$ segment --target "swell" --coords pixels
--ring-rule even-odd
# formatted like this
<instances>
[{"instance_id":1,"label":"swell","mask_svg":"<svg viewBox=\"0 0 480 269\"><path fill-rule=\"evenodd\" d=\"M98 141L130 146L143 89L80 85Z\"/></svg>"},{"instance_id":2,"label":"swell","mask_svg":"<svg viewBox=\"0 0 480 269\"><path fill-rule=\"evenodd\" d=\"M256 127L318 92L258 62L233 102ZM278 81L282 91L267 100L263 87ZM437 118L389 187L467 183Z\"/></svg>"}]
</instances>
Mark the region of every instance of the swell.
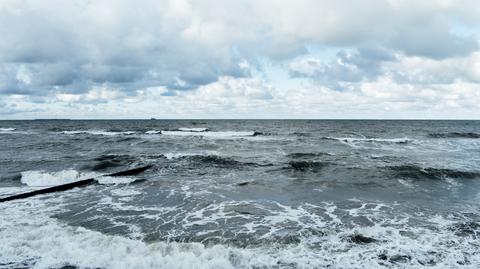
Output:
<instances>
[{"instance_id":1,"label":"swell","mask_svg":"<svg viewBox=\"0 0 480 269\"><path fill-rule=\"evenodd\" d=\"M319 172L330 164L329 162L315 161L291 161L286 164L288 165L284 167L284 170L288 170L296 172Z\"/></svg>"},{"instance_id":2,"label":"swell","mask_svg":"<svg viewBox=\"0 0 480 269\"><path fill-rule=\"evenodd\" d=\"M178 160L187 162L187 164L195 167L199 166L203 167L208 166L220 168L228 168L235 169L242 168L246 166L262 166L261 164L252 162L246 162L238 161L230 157L226 157L215 155L190 155L188 156L181 156L175 159Z\"/></svg>"},{"instance_id":3,"label":"swell","mask_svg":"<svg viewBox=\"0 0 480 269\"><path fill-rule=\"evenodd\" d=\"M465 138L476 139L480 138L480 134L479 133L469 132L449 132L447 133L432 133L428 134L428 137L433 138Z\"/></svg>"},{"instance_id":4,"label":"swell","mask_svg":"<svg viewBox=\"0 0 480 269\"><path fill-rule=\"evenodd\" d=\"M311 153L298 152L294 153L290 153L285 156L292 159L299 159L312 158L326 156L330 156L333 154L323 152Z\"/></svg>"},{"instance_id":5,"label":"swell","mask_svg":"<svg viewBox=\"0 0 480 269\"><path fill-rule=\"evenodd\" d=\"M465 171L449 169L433 168L429 167L425 168L415 165L402 165L398 166L391 166L387 168L396 176L403 177L420 180L441 180L446 178L461 179L474 179L480 177L480 172L472 171Z\"/></svg>"},{"instance_id":6,"label":"swell","mask_svg":"<svg viewBox=\"0 0 480 269\"><path fill-rule=\"evenodd\" d=\"M95 163L92 165L88 165L84 167L90 169L94 171L100 171L115 167L126 166L138 160L136 157L129 155L102 155L92 159Z\"/></svg>"}]
</instances>

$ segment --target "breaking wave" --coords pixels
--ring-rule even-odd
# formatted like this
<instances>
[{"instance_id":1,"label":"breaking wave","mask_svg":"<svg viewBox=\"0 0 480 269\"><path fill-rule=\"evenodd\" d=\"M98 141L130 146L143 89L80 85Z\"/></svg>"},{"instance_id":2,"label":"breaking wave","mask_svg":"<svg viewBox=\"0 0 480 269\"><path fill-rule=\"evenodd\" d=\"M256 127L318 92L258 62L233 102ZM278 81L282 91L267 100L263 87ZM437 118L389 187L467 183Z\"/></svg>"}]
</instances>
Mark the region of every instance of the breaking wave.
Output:
<instances>
[{"instance_id":1,"label":"breaking wave","mask_svg":"<svg viewBox=\"0 0 480 269\"><path fill-rule=\"evenodd\" d=\"M359 143L357 142L363 143L361 142L370 143L383 143L402 144L406 144L412 141L411 139L407 138L361 138L341 137L323 137L320 139L329 140L333 140L341 142L350 143Z\"/></svg>"},{"instance_id":2,"label":"breaking wave","mask_svg":"<svg viewBox=\"0 0 480 269\"><path fill-rule=\"evenodd\" d=\"M132 135L136 133L135 131L125 131L121 132L115 131L93 130L78 130L74 131L64 131L60 132L63 134L72 135L84 134L91 135L112 136L123 135Z\"/></svg>"},{"instance_id":3,"label":"breaking wave","mask_svg":"<svg viewBox=\"0 0 480 269\"><path fill-rule=\"evenodd\" d=\"M81 227L70 226L49 216L58 212L65 201L60 197L47 206L44 201L1 206L6 217L0 224L0 235L2 239L0 246L0 265L4 268L119 268L137 268L154 269L167 268L180 269L193 267L203 269L224 268L228 269L241 268L285 269L314 268L476 268L480 261L476 234L480 231L478 223L473 221L461 221L439 216L426 220L431 229L422 225L410 226L408 217L400 215L390 218L381 215L389 209L389 205L357 201L352 209L342 209L331 203L320 205L305 204L293 207L277 203L273 204L274 210L264 207L256 208L234 201L211 204L195 212L191 212L183 223L186 228L193 227L212 228L223 236L238 237L235 233L218 231L218 224L227 225L237 219L246 221L240 234L248 236L259 232L263 235L258 244L254 244L247 247L218 243L157 241L148 243L141 240L115 235L110 235ZM373 225L349 227L342 222L344 214L358 218L367 216L376 221ZM139 195L128 191L114 190L114 196Z\"/></svg>"},{"instance_id":4,"label":"breaking wave","mask_svg":"<svg viewBox=\"0 0 480 269\"><path fill-rule=\"evenodd\" d=\"M467 132L449 132L447 133L432 133L428 134L428 137L433 138L465 138L476 139L480 138L480 134L479 133Z\"/></svg>"},{"instance_id":5,"label":"breaking wave","mask_svg":"<svg viewBox=\"0 0 480 269\"><path fill-rule=\"evenodd\" d=\"M21 172L21 182L26 185L34 187L45 186L51 186L64 184L74 182L83 179L85 179L78 171L70 169L71 170L65 170L54 172L50 172L50 173L42 171L27 171Z\"/></svg>"},{"instance_id":6,"label":"breaking wave","mask_svg":"<svg viewBox=\"0 0 480 269\"><path fill-rule=\"evenodd\" d=\"M188 131L190 132L182 131L161 131L162 136L163 135L176 136L197 136L215 138L238 138L255 136L257 132L251 131L222 131L214 132L208 131L198 132L194 132Z\"/></svg>"},{"instance_id":7,"label":"breaking wave","mask_svg":"<svg viewBox=\"0 0 480 269\"><path fill-rule=\"evenodd\" d=\"M89 178L95 178L99 184L111 184L126 183L130 183L136 180L136 178L130 177L113 177L103 176L99 174L94 172L90 172L82 173L78 171L71 169L67 170L63 170L54 172L36 171L38 170L31 171L27 171L21 172L21 177L20 181L24 184L31 187L43 187L60 185L69 183Z\"/></svg>"},{"instance_id":8,"label":"breaking wave","mask_svg":"<svg viewBox=\"0 0 480 269\"><path fill-rule=\"evenodd\" d=\"M171 160L185 157L192 156L211 155L218 155L218 152L216 151L208 151L204 152L174 152L164 153L163 156L168 159Z\"/></svg>"},{"instance_id":9,"label":"breaking wave","mask_svg":"<svg viewBox=\"0 0 480 269\"><path fill-rule=\"evenodd\" d=\"M16 128L0 128L0 133L8 133L12 132L16 130Z\"/></svg>"},{"instance_id":10,"label":"breaking wave","mask_svg":"<svg viewBox=\"0 0 480 269\"><path fill-rule=\"evenodd\" d=\"M205 132L209 130L208 128L178 128L178 131L189 132Z\"/></svg>"},{"instance_id":11,"label":"breaking wave","mask_svg":"<svg viewBox=\"0 0 480 269\"><path fill-rule=\"evenodd\" d=\"M148 130L150 131L146 131L145 133L151 135L157 134L161 134L162 132L163 131L155 130Z\"/></svg>"}]
</instances>

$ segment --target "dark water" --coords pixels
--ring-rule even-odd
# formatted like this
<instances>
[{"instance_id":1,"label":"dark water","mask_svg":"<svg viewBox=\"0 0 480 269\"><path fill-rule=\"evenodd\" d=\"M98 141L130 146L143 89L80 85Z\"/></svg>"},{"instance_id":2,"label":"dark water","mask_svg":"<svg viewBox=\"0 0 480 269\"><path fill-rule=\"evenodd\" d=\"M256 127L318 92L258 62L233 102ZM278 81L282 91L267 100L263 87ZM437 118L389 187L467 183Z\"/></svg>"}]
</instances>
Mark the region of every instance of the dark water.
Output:
<instances>
[{"instance_id":1,"label":"dark water","mask_svg":"<svg viewBox=\"0 0 480 269\"><path fill-rule=\"evenodd\" d=\"M99 177L99 184L64 192L0 204L0 268L352 268L480 268L480 121L333 121L287 120L283 121L237 120L233 121L187 120L179 121L137 120L133 121L0 121L0 192L2 196L92 176ZM154 166L143 174L127 178L106 178L101 175L147 164ZM180 128L209 128L202 133Z\"/></svg>"}]
</instances>

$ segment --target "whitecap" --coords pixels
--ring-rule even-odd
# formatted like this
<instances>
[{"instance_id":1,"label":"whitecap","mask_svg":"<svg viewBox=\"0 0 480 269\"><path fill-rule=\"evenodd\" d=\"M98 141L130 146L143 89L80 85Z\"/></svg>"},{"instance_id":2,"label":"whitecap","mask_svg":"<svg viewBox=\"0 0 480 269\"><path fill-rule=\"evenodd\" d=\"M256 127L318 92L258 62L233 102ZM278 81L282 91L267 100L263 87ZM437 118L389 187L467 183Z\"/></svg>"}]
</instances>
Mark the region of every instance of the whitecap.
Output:
<instances>
[{"instance_id":1,"label":"whitecap","mask_svg":"<svg viewBox=\"0 0 480 269\"><path fill-rule=\"evenodd\" d=\"M189 132L205 132L209 130L208 128L178 128L178 131Z\"/></svg>"},{"instance_id":2,"label":"whitecap","mask_svg":"<svg viewBox=\"0 0 480 269\"><path fill-rule=\"evenodd\" d=\"M324 137L324 139L336 140L342 142L348 143L365 142L371 142L376 143L374 142L385 143L391 143L402 144L407 143L412 141L411 139L407 138L362 138L342 137Z\"/></svg>"},{"instance_id":3,"label":"whitecap","mask_svg":"<svg viewBox=\"0 0 480 269\"><path fill-rule=\"evenodd\" d=\"M174 131L162 131L163 136L164 135L175 136L197 136L213 138L235 138L250 137L255 135L255 131L229 131L207 132L196 132Z\"/></svg>"},{"instance_id":4,"label":"whitecap","mask_svg":"<svg viewBox=\"0 0 480 269\"><path fill-rule=\"evenodd\" d=\"M193 156L205 156L214 155L218 155L220 154L216 151L207 151L203 152L174 152L164 153L163 156L170 160L184 157Z\"/></svg>"},{"instance_id":5,"label":"whitecap","mask_svg":"<svg viewBox=\"0 0 480 269\"><path fill-rule=\"evenodd\" d=\"M90 178L94 178L100 184L122 184L131 183L137 179L134 177L114 177L104 176L94 172L81 173L77 171L72 169L67 169L69 170L64 170L52 172L40 171L36 170L32 171L27 171L21 172L21 182L26 185L32 187L38 187L53 186L65 184L82 180Z\"/></svg>"},{"instance_id":6,"label":"whitecap","mask_svg":"<svg viewBox=\"0 0 480 269\"><path fill-rule=\"evenodd\" d=\"M64 184L69 183L80 180L81 176L79 172L75 170L64 170L55 172L35 171L27 171L21 172L21 182L29 186L51 186Z\"/></svg>"},{"instance_id":7,"label":"whitecap","mask_svg":"<svg viewBox=\"0 0 480 269\"><path fill-rule=\"evenodd\" d=\"M150 131L146 131L145 134L153 135L154 134L161 134L162 132L163 131L153 130L148 130Z\"/></svg>"},{"instance_id":8,"label":"whitecap","mask_svg":"<svg viewBox=\"0 0 480 269\"><path fill-rule=\"evenodd\" d=\"M0 133L7 133L12 132L16 130L16 128L0 128Z\"/></svg>"},{"instance_id":9,"label":"whitecap","mask_svg":"<svg viewBox=\"0 0 480 269\"><path fill-rule=\"evenodd\" d=\"M136 133L135 131L131 131L117 132L112 131L94 130L78 130L74 131L63 131L60 133L70 135L84 134L95 135L107 136L126 135L132 135Z\"/></svg>"}]
</instances>

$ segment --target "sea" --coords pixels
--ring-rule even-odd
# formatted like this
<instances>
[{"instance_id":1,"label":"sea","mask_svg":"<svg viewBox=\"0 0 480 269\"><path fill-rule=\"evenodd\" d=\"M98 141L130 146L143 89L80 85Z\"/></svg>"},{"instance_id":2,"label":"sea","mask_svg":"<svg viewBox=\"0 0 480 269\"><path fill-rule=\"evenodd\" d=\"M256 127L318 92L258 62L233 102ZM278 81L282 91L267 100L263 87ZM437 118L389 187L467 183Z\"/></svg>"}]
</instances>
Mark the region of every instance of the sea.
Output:
<instances>
[{"instance_id":1,"label":"sea","mask_svg":"<svg viewBox=\"0 0 480 269\"><path fill-rule=\"evenodd\" d=\"M480 268L480 121L351 120L50 120L0 121L0 198L93 177L96 183L83 187L0 203L0 268L113 268L256 268ZM141 174L116 177L104 175L147 165L153 166Z\"/></svg>"}]
</instances>

